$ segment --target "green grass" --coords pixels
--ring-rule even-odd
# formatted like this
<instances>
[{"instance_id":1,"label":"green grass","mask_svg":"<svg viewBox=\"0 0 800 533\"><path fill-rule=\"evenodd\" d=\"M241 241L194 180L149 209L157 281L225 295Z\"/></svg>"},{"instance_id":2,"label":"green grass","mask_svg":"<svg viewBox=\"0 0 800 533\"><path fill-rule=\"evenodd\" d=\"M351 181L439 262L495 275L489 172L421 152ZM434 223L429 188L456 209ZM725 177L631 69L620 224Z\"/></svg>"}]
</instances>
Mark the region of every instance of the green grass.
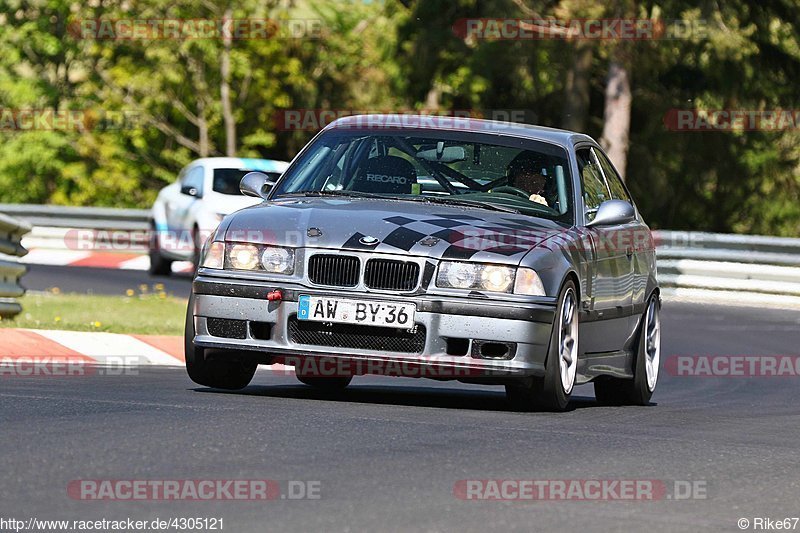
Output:
<instances>
[{"instance_id":1,"label":"green grass","mask_svg":"<svg viewBox=\"0 0 800 533\"><path fill-rule=\"evenodd\" d=\"M78 331L96 331L132 334L168 335L183 335L187 301L167 295L163 292L138 294L128 291L129 296L101 296L54 292L29 294L18 300L23 306L23 312L15 318L0 320L0 328L52 329Z\"/></svg>"}]
</instances>

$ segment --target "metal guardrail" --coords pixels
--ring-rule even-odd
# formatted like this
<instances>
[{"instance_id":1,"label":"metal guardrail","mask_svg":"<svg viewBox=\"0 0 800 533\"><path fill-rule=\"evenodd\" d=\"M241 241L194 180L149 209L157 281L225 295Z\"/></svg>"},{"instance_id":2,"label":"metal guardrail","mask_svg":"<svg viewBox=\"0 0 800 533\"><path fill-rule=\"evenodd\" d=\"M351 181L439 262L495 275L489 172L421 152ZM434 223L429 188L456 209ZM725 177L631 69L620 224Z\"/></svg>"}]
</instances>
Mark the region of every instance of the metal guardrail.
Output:
<instances>
[{"instance_id":1,"label":"metal guardrail","mask_svg":"<svg viewBox=\"0 0 800 533\"><path fill-rule=\"evenodd\" d=\"M46 227L99 229L108 230L144 230L148 229L149 210L85 207L76 207L45 205L7 204L0 204L0 211L24 220L33 226Z\"/></svg>"},{"instance_id":2,"label":"metal guardrail","mask_svg":"<svg viewBox=\"0 0 800 533\"><path fill-rule=\"evenodd\" d=\"M711 296L723 293L747 295L757 294L791 299L800 306L800 239L779 237L671 231L654 231L654 237L657 247L659 279L663 287L669 289L707 292ZM33 233L25 239L31 248L69 248L76 235L66 229L86 229L131 232L131 248L142 254L147 249L142 233L132 234L148 230L149 210L0 204L0 210L27 221L34 226ZM125 241L116 235L115 242Z\"/></svg>"},{"instance_id":3,"label":"metal guardrail","mask_svg":"<svg viewBox=\"0 0 800 533\"><path fill-rule=\"evenodd\" d=\"M655 231L654 235L659 251L659 257L667 259L690 259L695 260L793 266L800 266L800 239L768 236L669 231Z\"/></svg>"},{"instance_id":4,"label":"metal guardrail","mask_svg":"<svg viewBox=\"0 0 800 533\"><path fill-rule=\"evenodd\" d=\"M703 291L723 291L743 294L789 297L800 299L800 239L779 237L688 232L657 231L653 233L657 244L659 279L662 287Z\"/></svg>"},{"instance_id":5,"label":"metal guardrail","mask_svg":"<svg viewBox=\"0 0 800 533\"><path fill-rule=\"evenodd\" d=\"M20 244L21 239L24 234L31 230L31 226L27 223L0 213L0 317L5 318L16 316L22 311L22 306L13 299L23 296L25 292L24 288L18 283L27 270L26 266L18 263L17 259L27 254L27 250Z\"/></svg>"},{"instance_id":6,"label":"metal guardrail","mask_svg":"<svg viewBox=\"0 0 800 533\"><path fill-rule=\"evenodd\" d=\"M125 253L142 254L148 253L148 230L118 229L114 230L106 229L75 228L44 226L34 226L31 231L23 239L24 246L30 250L72 250L89 252L94 251L117 251Z\"/></svg>"}]
</instances>

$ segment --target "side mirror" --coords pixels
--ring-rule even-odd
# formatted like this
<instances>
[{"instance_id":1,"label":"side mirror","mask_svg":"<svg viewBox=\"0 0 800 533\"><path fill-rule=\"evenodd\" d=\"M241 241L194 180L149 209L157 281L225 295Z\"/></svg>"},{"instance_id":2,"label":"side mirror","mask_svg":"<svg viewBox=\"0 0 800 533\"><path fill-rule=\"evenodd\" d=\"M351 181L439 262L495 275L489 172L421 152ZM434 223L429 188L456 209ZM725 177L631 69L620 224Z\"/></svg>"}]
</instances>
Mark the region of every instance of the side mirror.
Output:
<instances>
[{"instance_id":1,"label":"side mirror","mask_svg":"<svg viewBox=\"0 0 800 533\"><path fill-rule=\"evenodd\" d=\"M244 175L240 183L240 190L243 195L265 199L269 191L275 184L266 174L259 172L250 172Z\"/></svg>"},{"instance_id":2,"label":"side mirror","mask_svg":"<svg viewBox=\"0 0 800 533\"><path fill-rule=\"evenodd\" d=\"M587 223L587 227L620 225L628 223L634 220L636 215L633 206L629 202L614 199L605 201L598 208L595 218L591 222Z\"/></svg>"},{"instance_id":3,"label":"side mirror","mask_svg":"<svg viewBox=\"0 0 800 533\"><path fill-rule=\"evenodd\" d=\"M181 194L187 195L192 197L199 198L200 196L198 189L195 186L187 184L182 185L180 190Z\"/></svg>"}]
</instances>

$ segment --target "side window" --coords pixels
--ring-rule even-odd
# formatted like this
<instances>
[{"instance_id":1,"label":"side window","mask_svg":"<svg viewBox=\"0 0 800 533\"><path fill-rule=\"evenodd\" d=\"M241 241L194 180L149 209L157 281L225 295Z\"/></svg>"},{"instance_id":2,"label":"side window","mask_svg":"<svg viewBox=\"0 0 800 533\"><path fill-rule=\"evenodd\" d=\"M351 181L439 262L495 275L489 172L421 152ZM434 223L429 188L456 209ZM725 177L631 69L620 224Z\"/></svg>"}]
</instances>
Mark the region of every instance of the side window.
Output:
<instances>
[{"instance_id":1,"label":"side window","mask_svg":"<svg viewBox=\"0 0 800 533\"><path fill-rule=\"evenodd\" d=\"M594 152L601 166L613 199L623 200L631 203L631 198L624 186L621 179L606 155L601 151L594 149Z\"/></svg>"},{"instance_id":2,"label":"side window","mask_svg":"<svg viewBox=\"0 0 800 533\"><path fill-rule=\"evenodd\" d=\"M184 187L188 186L195 188L198 192L198 197L202 197L204 193L204 168L201 166L196 166L185 172L181 180L181 186Z\"/></svg>"},{"instance_id":3,"label":"side window","mask_svg":"<svg viewBox=\"0 0 800 533\"><path fill-rule=\"evenodd\" d=\"M589 221L593 220L597 210L604 201L611 199L611 195L607 187L602 175L600 166L592 156L590 149L587 148L583 149L579 149L576 153L578 168L581 177L582 187L582 192L587 213L587 218Z\"/></svg>"}]
</instances>

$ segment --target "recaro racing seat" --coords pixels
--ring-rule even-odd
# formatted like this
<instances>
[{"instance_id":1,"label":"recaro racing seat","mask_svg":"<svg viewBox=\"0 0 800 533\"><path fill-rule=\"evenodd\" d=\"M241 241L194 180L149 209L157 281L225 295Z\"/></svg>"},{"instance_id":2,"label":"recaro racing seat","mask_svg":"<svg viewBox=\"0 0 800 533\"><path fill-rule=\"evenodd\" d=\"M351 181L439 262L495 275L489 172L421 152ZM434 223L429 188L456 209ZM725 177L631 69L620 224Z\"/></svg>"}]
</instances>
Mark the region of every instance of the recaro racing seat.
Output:
<instances>
[{"instance_id":1,"label":"recaro racing seat","mask_svg":"<svg viewBox=\"0 0 800 533\"><path fill-rule=\"evenodd\" d=\"M350 189L354 191L372 193L405 194L411 194L413 187L417 182L414 166L408 161L400 157L394 156L379 156L369 159L366 163L358 172L351 184Z\"/></svg>"}]
</instances>

